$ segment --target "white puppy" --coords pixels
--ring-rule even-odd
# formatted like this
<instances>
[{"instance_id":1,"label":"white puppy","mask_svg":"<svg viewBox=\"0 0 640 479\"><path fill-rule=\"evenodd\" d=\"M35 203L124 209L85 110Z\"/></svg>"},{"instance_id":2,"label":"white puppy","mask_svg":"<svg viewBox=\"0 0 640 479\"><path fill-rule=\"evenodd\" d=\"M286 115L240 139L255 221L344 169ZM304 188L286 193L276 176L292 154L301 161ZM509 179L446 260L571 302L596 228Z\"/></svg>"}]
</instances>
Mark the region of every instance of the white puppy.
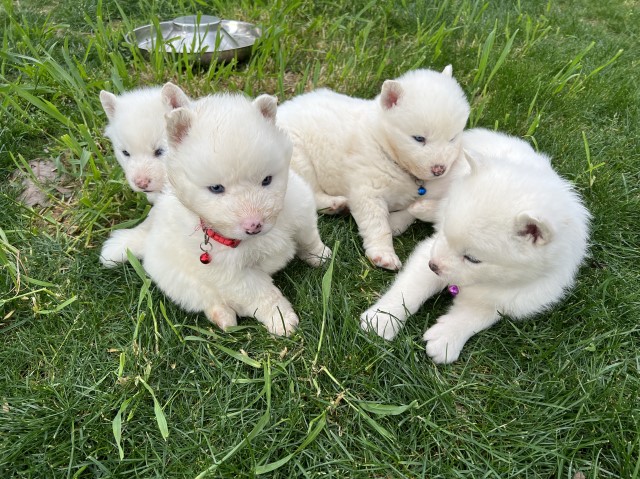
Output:
<instances>
[{"instance_id":1,"label":"white puppy","mask_svg":"<svg viewBox=\"0 0 640 479\"><path fill-rule=\"evenodd\" d=\"M254 317L264 324L272 334L282 335L291 333L299 322L289 302L272 282L271 274L283 268L295 254L313 266L319 266L331 253L319 237L315 207L311 190L301 178L289 170L292 146L285 133L275 127L276 99L265 94L252 102L240 95L214 95L195 102L188 108L179 108L167 114L167 130L169 150L166 160L168 179L171 185L157 200L150 213L148 229L121 230L103 246L102 263L122 261L124 247L143 258L145 269L156 284L171 298L188 311L203 311L207 318L223 329L236 324L236 315Z\"/></svg>"},{"instance_id":2,"label":"white puppy","mask_svg":"<svg viewBox=\"0 0 640 479\"><path fill-rule=\"evenodd\" d=\"M494 324L503 314L516 319L528 317L545 309L560 300L567 289L573 284L576 272L587 250L589 214L569 182L560 178L552 168L548 157L536 153L522 140L478 128L465 133L463 139L465 150L469 153L470 173L456 180L440 210L441 216L433 236L419 244L389 290L369 309L361 315L361 328L373 330L386 339L392 339L404 323L408 315L415 313L425 301L448 285L454 297L452 308L424 333L427 354L437 363L455 362L468 338Z\"/></svg>"},{"instance_id":3,"label":"white puppy","mask_svg":"<svg viewBox=\"0 0 640 479\"><path fill-rule=\"evenodd\" d=\"M348 207L358 225L367 256L376 266L397 270L401 263L393 248L392 235L402 233L415 219L406 208L422 195L429 201L437 202L444 196L457 167L461 153L460 135L468 119L469 105L461 88L452 76L452 69L449 65L442 73L429 70L411 71L397 79L384 81L380 95L374 100L356 99L324 89L299 96L283 104L278 113L278 124L288 131L294 144L292 167L309 182L314 192L318 209L332 214Z\"/></svg>"},{"instance_id":4,"label":"white puppy","mask_svg":"<svg viewBox=\"0 0 640 479\"><path fill-rule=\"evenodd\" d=\"M134 191L146 193L149 200L153 202L166 183L165 167L162 160L167 151L164 114L173 109L190 104L190 99L176 86L168 82L164 87L141 88L126 92L118 96L104 90L100 92L100 100L109 121L104 134L111 140L117 160L122 167L129 185Z\"/></svg>"}]
</instances>

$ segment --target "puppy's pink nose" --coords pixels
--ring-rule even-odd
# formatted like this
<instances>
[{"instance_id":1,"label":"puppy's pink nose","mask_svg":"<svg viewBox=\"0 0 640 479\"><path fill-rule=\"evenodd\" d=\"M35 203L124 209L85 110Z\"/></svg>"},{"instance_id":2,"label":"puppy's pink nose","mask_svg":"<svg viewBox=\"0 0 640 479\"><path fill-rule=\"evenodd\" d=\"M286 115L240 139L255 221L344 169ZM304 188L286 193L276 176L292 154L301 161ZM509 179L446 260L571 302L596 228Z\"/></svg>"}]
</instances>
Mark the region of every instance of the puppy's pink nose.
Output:
<instances>
[{"instance_id":1,"label":"puppy's pink nose","mask_svg":"<svg viewBox=\"0 0 640 479\"><path fill-rule=\"evenodd\" d=\"M242 228L244 229L246 233L250 235L254 235L260 233L262 229L263 225L262 220L255 218L250 218L244 220L241 224Z\"/></svg>"},{"instance_id":2,"label":"puppy's pink nose","mask_svg":"<svg viewBox=\"0 0 640 479\"><path fill-rule=\"evenodd\" d=\"M139 178L135 178L134 182L137 187L144 191L146 191L150 185L151 181L148 177L137 177Z\"/></svg>"},{"instance_id":3,"label":"puppy's pink nose","mask_svg":"<svg viewBox=\"0 0 640 479\"><path fill-rule=\"evenodd\" d=\"M444 174L446 170L446 166L442 165L435 165L431 167L431 171L434 176L440 176Z\"/></svg>"},{"instance_id":4,"label":"puppy's pink nose","mask_svg":"<svg viewBox=\"0 0 640 479\"><path fill-rule=\"evenodd\" d=\"M431 271L435 273L437 276L439 273L439 268L437 264L433 261L429 261L428 265Z\"/></svg>"}]
</instances>

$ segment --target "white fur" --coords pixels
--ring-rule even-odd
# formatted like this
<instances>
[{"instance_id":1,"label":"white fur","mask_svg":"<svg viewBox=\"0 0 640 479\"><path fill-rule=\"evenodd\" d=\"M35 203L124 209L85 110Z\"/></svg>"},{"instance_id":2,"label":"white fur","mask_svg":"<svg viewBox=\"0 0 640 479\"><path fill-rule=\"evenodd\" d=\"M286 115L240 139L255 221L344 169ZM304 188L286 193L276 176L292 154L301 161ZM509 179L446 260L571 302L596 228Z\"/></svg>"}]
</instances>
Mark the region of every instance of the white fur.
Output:
<instances>
[{"instance_id":1,"label":"white fur","mask_svg":"<svg viewBox=\"0 0 640 479\"><path fill-rule=\"evenodd\" d=\"M129 91L118 96L104 90L100 92L100 99L109 121L104 134L111 140L117 160L123 169L128 183L134 191L146 193L149 200L154 201L166 183L166 177L163 159L167 152L168 147L166 138L164 114L172 109L189 105L190 100L180 89L169 82L163 87L142 88Z\"/></svg>"},{"instance_id":2,"label":"white fur","mask_svg":"<svg viewBox=\"0 0 640 479\"><path fill-rule=\"evenodd\" d=\"M427 353L437 363L455 362L468 338L496 323L502 314L518 319L528 317L549 307L561 299L567 289L572 286L578 268L587 251L589 214L569 182L561 178L551 167L548 157L536 153L522 140L486 130L476 129L465 133L463 140L465 150L470 152L471 172L454 182L440 212L440 218L433 236L419 244L391 287L378 302L361 315L362 329L371 329L388 340L395 336L409 315L415 313L426 300L450 284L458 285L460 290L451 307L424 335ZM480 260L479 264L472 263L469 258Z\"/></svg>"},{"instance_id":3,"label":"white fur","mask_svg":"<svg viewBox=\"0 0 640 479\"><path fill-rule=\"evenodd\" d=\"M469 115L469 106L463 91L451 75L451 67L440 73L429 70L412 70L396 80L385 80L380 95L374 100L356 99L324 89L299 96L283 104L278 113L278 124L289 132L294 145L292 168L307 180L313 189L318 210L333 213L348 207L357 223L368 258L377 266L392 269L400 268L401 263L393 248L392 235L401 233L416 219L406 210L418 197L416 179L424 180L427 201L435 202L442 199L461 161L457 161L461 154L460 136ZM415 140L414 136L426 138L425 144Z\"/></svg>"},{"instance_id":4,"label":"white fur","mask_svg":"<svg viewBox=\"0 0 640 479\"><path fill-rule=\"evenodd\" d=\"M536 153L526 141L511 141L512 137L501 132L489 132L481 127L463 132L462 138L465 154L473 158L491 157L496 158L508 158L509 162L516 164L524 163L531 167L540 167L548 170L550 161L547 155ZM443 211L439 207L441 202L434 202L427 199L419 199L407 208L408 212L420 220L430 222L437 221L437 215ZM469 166L467 162L459 162L456 172L458 176L463 176L469 173Z\"/></svg>"},{"instance_id":5,"label":"white fur","mask_svg":"<svg viewBox=\"0 0 640 479\"><path fill-rule=\"evenodd\" d=\"M155 209L152 208L149 214L142 223L131 229L119 229L111 232L110 236L103 245L100 255L100 261L106 268L111 268L128 261L127 249L138 259L142 259L144 252L148 234L152 224L151 216Z\"/></svg>"},{"instance_id":6,"label":"white fur","mask_svg":"<svg viewBox=\"0 0 640 479\"><path fill-rule=\"evenodd\" d=\"M290 334L298 324L298 318L287 300L273 283L271 275L285 266L295 254L314 266L320 265L331 253L319 237L315 207L311 190L299 176L289 170L292 146L287 136L275 126L276 99L265 95L252 102L242 96L214 95L200 100L188 108L178 108L167 115L167 131L170 148L167 158L167 175L170 185L156 201L147 220L136 229L116 231L102 249L103 263L120 261L128 248L134 248L143 259L144 268L153 280L169 297L188 311L203 311L208 318L223 329L236 323L236 315L254 317L264 324L272 334ZM199 259L204 235L199 225L200 219L224 237L242 240L236 249L211 241L210 246L211 264L202 264ZM224 192L216 195L208 188L215 185L224 185ZM266 177L273 177L269 185L264 185Z\"/></svg>"}]
</instances>

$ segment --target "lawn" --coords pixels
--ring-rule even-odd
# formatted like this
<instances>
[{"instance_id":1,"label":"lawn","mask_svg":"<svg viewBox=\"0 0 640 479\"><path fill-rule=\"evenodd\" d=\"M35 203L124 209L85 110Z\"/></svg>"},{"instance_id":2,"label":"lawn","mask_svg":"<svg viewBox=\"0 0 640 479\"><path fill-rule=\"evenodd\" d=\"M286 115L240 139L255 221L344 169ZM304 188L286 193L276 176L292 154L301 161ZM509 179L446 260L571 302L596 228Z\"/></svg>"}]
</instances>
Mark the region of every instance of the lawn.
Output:
<instances>
[{"instance_id":1,"label":"lawn","mask_svg":"<svg viewBox=\"0 0 640 479\"><path fill-rule=\"evenodd\" d=\"M1 0L2 47L0 58L0 478L202 478L206 477L467 478L640 478L640 61L640 5L627 0L521 1L456 0L437 2L394 0L311 1L81 0ZM319 221L321 236L336 254L331 265L315 270L296 259L274 279L301 317L301 328L290 338L274 338L255 319L243 318L236 329L222 333L199 314L185 314L151 284L138 263L105 270L98 262L99 247L114 227L136 225L151 208L144 197L129 190L103 131L106 121L98 96L101 89L119 92L138 86L175 82L194 98L217 91L276 94L281 102L318 86L373 99L384 80L421 66L440 70L449 63L473 106L469 126L493 128L524 138L551 157L556 170L575 185L593 215L590 252L569 295L556 307L526 322L504 321L471 339L454 365L435 366L426 355L420 335L451 303L446 293L429 300L390 343L360 330L358 317L393 280L394 273L372 267L365 256L352 218L323 216ZM249 62L197 67L181 56L152 55L149 61L124 42L124 33L153 19L166 20L188 13L212 14L259 24L264 33ZM62 177L45 186L49 205L25 206L18 198L36 160L53 161ZM416 224L394 242L401 260L432 230L429 224Z\"/></svg>"}]
</instances>

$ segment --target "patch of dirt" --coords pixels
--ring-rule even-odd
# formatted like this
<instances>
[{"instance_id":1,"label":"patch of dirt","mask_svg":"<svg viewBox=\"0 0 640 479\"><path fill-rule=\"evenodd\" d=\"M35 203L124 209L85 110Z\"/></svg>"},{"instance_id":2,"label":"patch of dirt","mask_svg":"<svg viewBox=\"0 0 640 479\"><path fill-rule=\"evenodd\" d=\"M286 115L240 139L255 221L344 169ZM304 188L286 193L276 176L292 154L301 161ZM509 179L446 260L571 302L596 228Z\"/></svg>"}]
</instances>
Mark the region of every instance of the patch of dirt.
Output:
<instances>
[{"instance_id":1,"label":"patch of dirt","mask_svg":"<svg viewBox=\"0 0 640 479\"><path fill-rule=\"evenodd\" d=\"M21 169L15 170L10 179L15 182L20 182L23 189L18 198L19 201L29 207L40 206L48 206L50 203L49 196L54 195L64 197L70 196L72 190L66 186L68 179L63 175L59 173L53 161L41 159L35 159L28 163L30 171L25 171Z\"/></svg>"}]
</instances>

